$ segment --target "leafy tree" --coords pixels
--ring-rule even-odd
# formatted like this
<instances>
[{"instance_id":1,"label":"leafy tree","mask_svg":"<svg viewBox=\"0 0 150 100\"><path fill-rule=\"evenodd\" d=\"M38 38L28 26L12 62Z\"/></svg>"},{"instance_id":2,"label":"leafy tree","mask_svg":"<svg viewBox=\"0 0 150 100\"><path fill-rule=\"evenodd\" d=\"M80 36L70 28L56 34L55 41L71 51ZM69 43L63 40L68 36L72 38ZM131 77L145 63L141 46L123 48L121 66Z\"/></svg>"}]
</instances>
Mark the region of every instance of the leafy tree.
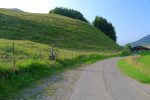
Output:
<instances>
[{"instance_id":1,"label":"leafy tree","mask_svg":"<svg viewBox=\"0 0 150 100\"><path fill-rule=\"evenodd\" d=\"M125 47L126 48L130 50L130 52L132 47L131 44L126 44Z\"/></svg>"},{"instance_id":2,"label":"leafy tree","mask_svg":"<svg viewBox=\"0 0 150 100\"><path fill-rule=\"evenodd\" d=\"M78 11L71 9L60 7L56 7L56 8L50 11L49 13L52 14L57 14L69 17L71 18L80 20L86 22L87 23L89 22L85 19L87 18L84 18L83 14Z\"/></svg>"},{"instance_id":3,"label":"leafy tree","mask_svg":"<svg viewBox=\"0 0 150 100\"><path fill-rule=\"evenodd\" d=\"M113 23L108 22L105 18L97 16L96 15L94 22L93 20L93 25L97 28L99 29L112 39L112 40L116 42L117 39L115 29L113 25L111 24Z\"/></svg>"},{"instance_id":4,"label":"leafy tree","mask_svg":"<svg viewBox=\"0 0 150 100\"><path fill-rule=\"evenodd\" d=\"M122 52L122 56L128 56L132 54L131 50L132 46L130 44L126 44L128 45L125 45Z\"/></svg>"}]
</instances>

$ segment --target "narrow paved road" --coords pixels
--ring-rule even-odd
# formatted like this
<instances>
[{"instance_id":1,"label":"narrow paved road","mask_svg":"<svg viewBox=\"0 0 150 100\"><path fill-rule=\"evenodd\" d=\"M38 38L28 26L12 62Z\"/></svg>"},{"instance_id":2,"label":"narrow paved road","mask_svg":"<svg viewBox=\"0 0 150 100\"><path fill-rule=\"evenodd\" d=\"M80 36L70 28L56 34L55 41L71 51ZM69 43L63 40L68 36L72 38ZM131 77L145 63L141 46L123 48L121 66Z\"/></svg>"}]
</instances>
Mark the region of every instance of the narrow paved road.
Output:
<instances>
[{"instance_id":1,"label":"narrow paved road","mask_svg":"<svg viewBox=\"0 0 150 100\"><path fill-rule=\"evenodd\" d=\"M140 83L126 77L118 70L116 66L116 62L122 58L114 58L102 61L101 61L91 65L85 69L81 70L81 69L79 70L83 71L82 75L77 83L77 84L72 95L70 100L150 100L150 90L144 85Z\"/></svg>"}]
</instances>

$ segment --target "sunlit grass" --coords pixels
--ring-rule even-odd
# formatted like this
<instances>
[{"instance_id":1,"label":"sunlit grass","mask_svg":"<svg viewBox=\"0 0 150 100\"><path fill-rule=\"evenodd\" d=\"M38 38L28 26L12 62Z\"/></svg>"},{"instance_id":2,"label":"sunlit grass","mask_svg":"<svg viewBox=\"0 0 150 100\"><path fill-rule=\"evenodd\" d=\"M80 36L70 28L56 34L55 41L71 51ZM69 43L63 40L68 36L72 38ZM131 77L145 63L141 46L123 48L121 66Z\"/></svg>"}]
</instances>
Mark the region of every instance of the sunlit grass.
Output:
<instances>
[{"instance_id":1,"label":"sunlit grass","mask_svg":"<svg viewBox=\"0 0 150 100\"><path fill-rule=\"evenodd\" d=\"M98 51L102 52L106 50L110 51L119 51L122 49L108 37L103 33L91 25L88 24L81 21L62 16L57 15L53 14L36 14L21 12L16 12L11 10L1 9L0 10L0 18L3 20L0 20L0 26L1 28L0 33L0 37L6 39L24 40L28 40L41 43L48 44L48 45L52 43L56 46L55 47L66 49L80 50L87 51Z\"/></svg>"},{"instance_id":2,"label":"sunlit grass","mask_svg":"<svg viewBox=\"0 0 150 100\"><path fill-rule=\"evenodd\" d=\"M140 55L136 56L131 56L127 58L120 61L119 62L118 64L120 69L126 74L129 76L138 80L141 82L146 83L150 83L150 61L149 63L150 57L150 53L143 53L143 54L141 53Z\"/></svg>"},{"instance_id":3,"label":"sunlit grass","mask_svg":"<svg viewBox=\"0 0 150 100\"><path fill-rule=\"evenodd\" d=\"M43 44L27 41L16 40L12 40L0 39L0 62L3 63L11 63L13 60L13 42L15 45L15 58L17 62L22 61L20 60L33 59L45 60L45 61L49 60L49 58L51 46ZM88 52L86 53L87 52L82 52L67 50L62 49L54 48L54 52L56 53L57 57L57 59L67 59L76 57L80 55L87 54L88 54Z\"/></svg>"}]
</instances>

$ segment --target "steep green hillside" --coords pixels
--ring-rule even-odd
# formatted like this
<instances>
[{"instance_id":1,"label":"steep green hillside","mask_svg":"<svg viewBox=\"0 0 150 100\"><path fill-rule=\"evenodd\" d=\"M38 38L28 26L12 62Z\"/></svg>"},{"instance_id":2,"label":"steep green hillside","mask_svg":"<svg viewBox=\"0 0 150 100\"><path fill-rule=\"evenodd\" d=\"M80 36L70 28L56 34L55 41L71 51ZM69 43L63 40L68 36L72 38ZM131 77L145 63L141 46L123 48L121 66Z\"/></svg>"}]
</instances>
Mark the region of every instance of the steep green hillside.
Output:
<instances>
[{"instance_id":1,"label":"steep green hillside","mask_svg":"<svg viewBox=\"0 0 150 100\"><path fill-rule=\"evenodd\" d=\"M120 47L109 38L97 29L90 25L86 23L66 17L61 16L52 14L36 14L21 12L16 12L11 10L1 9L0 10L0 38L11 39L31 40L32 41L42 43L49 44L53 43L56 47L68 49L87 50L102 51L107 50L111 51L113 50L115 51L120 49Z\"/></svg>"}]
</instances>

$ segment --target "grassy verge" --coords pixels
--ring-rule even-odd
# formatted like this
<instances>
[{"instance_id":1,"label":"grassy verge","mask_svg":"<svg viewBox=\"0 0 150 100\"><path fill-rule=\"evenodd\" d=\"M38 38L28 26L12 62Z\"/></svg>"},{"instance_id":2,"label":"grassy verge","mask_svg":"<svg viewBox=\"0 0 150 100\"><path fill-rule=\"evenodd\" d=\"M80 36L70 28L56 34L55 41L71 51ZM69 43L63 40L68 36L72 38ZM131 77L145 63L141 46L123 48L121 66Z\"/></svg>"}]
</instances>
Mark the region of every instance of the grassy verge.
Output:
<instances>
[{"instance_id":1,"label":"grassy verge","mask_svg":"<svg viewBox=\"0 0 150 100\"><path fill-rule=\"evenodd\" d=\"M128 76L137 80L143 83L150 83L150 63L149 61L150 57L150 53L141 53L137 56L131 56L118 62L119 69Z\"/></svg>"},{"instance_id":2,"label":"grassy verge","mask_svg":"<svg viewBox=\"0 0 150 100\"><path fill-rule=\"evenodd\" d=\"M27 87L31 86L37 82L39 80L43 78L48 77L54 74L59 73L71 68L75 68L78 67L83 64L89 64L94 62L100 60L107 58L108 58L108 56L104 56L95 54L90 54L92 55L81 56L71 59L57 60L57 61L52 63L47 61L47 62L39 60L29 60L23 61L19 63L17 63L17 67L19 71L15 73L11 72L13 71L7 70L3 71L3 74L1 71L0 77L1 75L0 84L0 99L4 99L2 100L13 98L19 96L19 91Z\"/></svg>"}]
</instances>

